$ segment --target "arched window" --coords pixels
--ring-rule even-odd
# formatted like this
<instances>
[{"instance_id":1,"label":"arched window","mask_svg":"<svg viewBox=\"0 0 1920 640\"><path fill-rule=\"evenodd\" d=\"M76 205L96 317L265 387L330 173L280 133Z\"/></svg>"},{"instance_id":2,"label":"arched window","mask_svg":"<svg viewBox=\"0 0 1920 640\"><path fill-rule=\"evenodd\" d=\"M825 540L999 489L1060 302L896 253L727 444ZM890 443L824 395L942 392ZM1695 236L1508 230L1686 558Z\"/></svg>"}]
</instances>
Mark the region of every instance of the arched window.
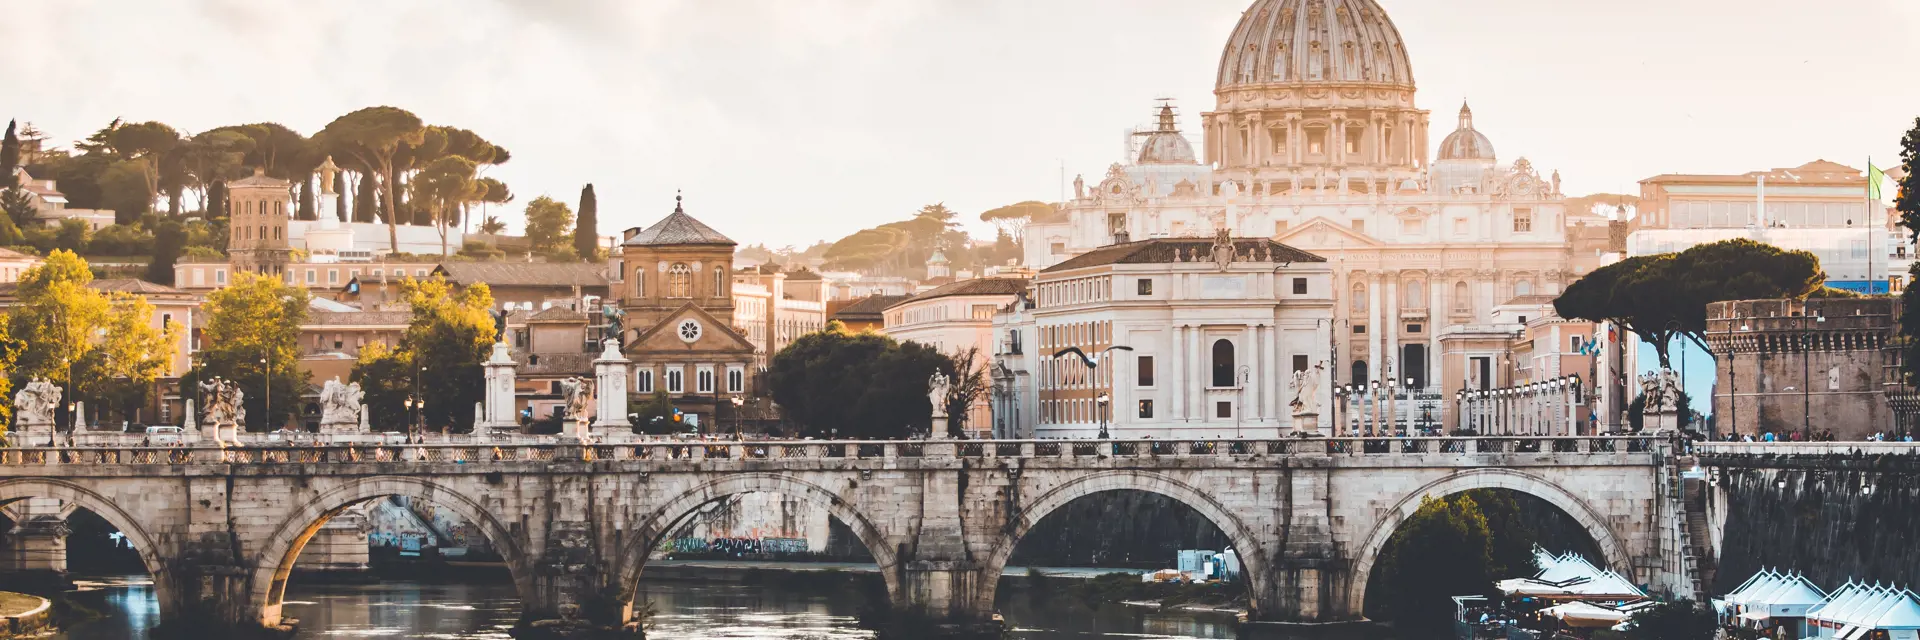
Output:
<instances>
[{"instance_id":1,"label":"arched window","mask_svg":"<svg viewBox=\"0 0 1920 640\"><path fill-rule=\"evenodd\" d=\"M1221 339L1215 342L1212 347L1212 386L1218 388L1232 387L1235 383L1235 351L1233 343L1229 340Z\"/></svg>"},{"instance_id":2,"label":"arched window","mask_svg":"<svg viewBox=\"0 0 1920 640\"><path fill-rule=\"evenodd\" d=\"M1458 281L1453 288L1453 293L1452 308L1460 310L1467 310L1471 308L1471 298L1469 291L1468 284L1464 281Z\"/></svg>"},{"instance_id":3,"label":"arched window","mask_svg":"<svg viewBox=\"0 0 1920 640\"><path fill-rule=\"evenodd\" d=\"M1355 283L1353 286L1353 292L1351 298L1351 309L1355 312L1366 312L1368 309L1368 290L1366 284L1362 283Z\"/></svg>"},{"instance_id":4,"label":"arched window","mask_svg":"<svg viewBox=\"0 0 1920 640\"><path fill-rule=\"evenodd\" d=\"M1410 281L1403 284L1403 299L1405 308L1422 308L1424 297L1423 292L1425 287L1424 283L1420 281Z\"/></svg>"},{"instance_id":5,"label":"arched window","mask_svg":"<svg viewBox=\"0 0 1920 640\"><path fill-rule=\"evenodd\" d=\"M686 263L673 263L668 270L668 296L674 298L692 298L691 279L692 271Z\"/></svg>"},{"instance_id":6,"label":"arched window","mask_svg":"<svg viewBox=\"0 0 1920 640\"><path fill-rule=\"evenodd\" d=\"M1523 296L1527 296L1532 294L1533 287L1531 281L1526 279L1523 279L1516 282L1514 288L1514 294L1516 297Z\"/></svg>"},{"instance_id":7,"label":"arched window","mask_svg":"<svg viewBox=\"0 0 1920 640\"><path fill-rule=\"evenodd\" d=\"M728 286L726 271L724 267L715 267L713 270L713 289L710 297L717 298L723 298L727 296L729 287Z\"/></svg>"},{"instance_id":8,"label":"arched window","mask_svg":"<svg viewBox=\"0 0 1920 640\"><path fill-rule=\"evenodd\" d=\"M636 297L643 297L646 295L645 276L645 272L644 268L635 268L633 278L633 295Z\"/></svg>"},{"instance_id":9,"label":"arched window","mask_svg":"<svg viewBox=\"0 0 1920 640\"><path fill-rule=\"evenodd\" d=\"M1363 360L1354 360L1351 364L1351 382L1357 384L1365 384L1368 380L1368 363Z\"/></svg>"}]
</instances>

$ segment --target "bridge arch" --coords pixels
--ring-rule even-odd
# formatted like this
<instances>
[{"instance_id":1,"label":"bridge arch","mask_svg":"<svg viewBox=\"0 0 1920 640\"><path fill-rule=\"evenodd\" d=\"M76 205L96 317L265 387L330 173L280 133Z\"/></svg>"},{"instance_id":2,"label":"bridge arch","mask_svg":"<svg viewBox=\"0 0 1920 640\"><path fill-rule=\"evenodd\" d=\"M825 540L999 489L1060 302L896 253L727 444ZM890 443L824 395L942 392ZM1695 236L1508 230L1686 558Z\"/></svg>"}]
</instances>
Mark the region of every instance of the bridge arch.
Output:
<instances>
[{"instance_id":1,"label":"bridge arch","mask_svg":"<svg viewBox=\"0 0 1920 640\"><path fill-rule=\"evenodd\" d=\"M172 601L172 583L167 579L166 564L161 558L171 556L156 548L155 538L146 531L137 518L119 507L114 501L103 495L74 483L50 478L15 478L0 481L0 506L29 498L53 498L77 505L98 515L121 532L135 549L148 572L153 577L156 599L165 606Z\"/></svg>"},{"instance_id":2,"label":"bridge arch","mask_svg":"<svg viewBox=\"0 0 1920 640\"><path fill-rule=\"evenodd\" d=\"M1260 537L1229 509L1211 497L1207 492L1159 473L1133 470L1111 470L1076 477L1044 492L1010 514L1005 528L984 567L976 610L992 612L999 579L1016 546L1029 530L1054 511L1077 499L1101 492L1129 490L1158 494L1185 504L1205 517L1224 533L1239 557L1243 573L1253 596L1249 600L1252 617L1258 620L1263 605L1261 595L1270 593L1270 562Z\"/></svg>"},{"instance_id":3,"label":"bridge arch","mask_svg":"<svg viewBox=\"0 0 1920 640\"><path fill-rule=\"evenodd\" d=\"M1392 535L1406 519L1412 516L1426 497L1441 498L1474 489L1505 489L1527 494L1546 501L1571 517L1585 530L1604 556L1609 567L1630 579L1634 578L1630 552L1618 535L1608 526L1603 518L1583 500L1546 478L1512 469L1478 468L1454 472L1423 486L1404 497L1372 526L1372 531L1356 554L1347 596L1348 614L1356 619L1363 615L1365 596L1372 568Z\"/></svg>"},{"instance_id":4,"label":"bridge arch","mask_svg":"<svg viewBox=\"0 0 1920 640\"><path fill-rule=\"evenodd\" d=\"M904 592L899 574L898 550L879 528L838 494L819 485L787 474L751 472L728 475L690 488L641 516L632 530L637 533L621 546L617 562L621 598L630 605L638 592L638 584L649 555L678 525L695 514L701 506L736 495L748 493L770 493L799 498L825 509L849 528L873 557L884 580L888 598L896 605L904 604Z\"/></svg>"},{"instance_id":5,"label":"bridge arch","mask_svg":"<svg viewBox=\"0 0 1920 640\"><path fill-rule=\"evenodd\" d=\"M253 571L249 599L257 607L259 622L268 626L280 624L282 603L288 578L302 549L329 519L351 506L371 499L389 496L402 496L450 509L468 522L476 524L506 562L524 606L532 605L532 573L520 541L481 503L445 485L420 477L386 475L355 479L328 490L305 502L274 529L253 559Z\"/></svg>"}]
</instances>

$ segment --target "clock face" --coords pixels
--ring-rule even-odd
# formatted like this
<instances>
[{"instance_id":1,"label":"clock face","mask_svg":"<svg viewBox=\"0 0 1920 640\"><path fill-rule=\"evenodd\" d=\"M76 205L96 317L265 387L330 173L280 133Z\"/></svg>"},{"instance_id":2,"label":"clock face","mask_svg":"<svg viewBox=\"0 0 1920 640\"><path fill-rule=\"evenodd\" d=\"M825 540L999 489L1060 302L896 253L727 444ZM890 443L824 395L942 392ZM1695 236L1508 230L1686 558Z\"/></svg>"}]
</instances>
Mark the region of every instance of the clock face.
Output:
<instances>
[{"instance_id":1,"label":"clock face","mask_svg":"<svg viewBox=\"0 0 1920 640\"><path fill-rule=\"evenodd\" d=\"M685 319L677 327L678 336L685 342L690 343L697 341L702 334L703 329L699 322L693 319Z\"/></svg>"}]
</instances>

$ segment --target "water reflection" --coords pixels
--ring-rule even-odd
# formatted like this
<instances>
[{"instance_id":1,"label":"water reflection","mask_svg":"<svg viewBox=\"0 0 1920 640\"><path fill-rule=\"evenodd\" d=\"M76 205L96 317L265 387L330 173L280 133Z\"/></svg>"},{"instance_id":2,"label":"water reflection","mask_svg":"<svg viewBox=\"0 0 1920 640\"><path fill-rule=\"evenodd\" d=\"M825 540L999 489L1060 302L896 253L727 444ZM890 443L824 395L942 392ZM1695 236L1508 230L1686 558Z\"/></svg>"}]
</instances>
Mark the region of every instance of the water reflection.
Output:
<instances>
[{"instance_id":1,"label":"water reflection","mask_svg":"<svg viewBox=\"0 0 1920 640\"><path fill-rule=\"evenodd\" d=\"M300 620L300 639L377 638L429 638L438 640L505 639L519 615L519 600L512 583L434 584L394 581L368 585L307 585L296 582L289 586L284 613ZM860 628L857 620L867 598L860 589L652 581L642 583L639 597L652 603L654 614L649 640L740 639L763 640L847 640L875 638L875 632ZM1002 588L998 603L1014 638L1049 640L1097 638L1214 639L1236 637L1231 619L1157 613L1111 604L1094 609L1070 595L1061 594L1035 599L1023 588ZM150 579L142 578L75 580L85 587L101 589L105 618L84 623L54 637L69 640L146 640L148 628L157 623L157 606Z\"/></svg>"}]
</instances>

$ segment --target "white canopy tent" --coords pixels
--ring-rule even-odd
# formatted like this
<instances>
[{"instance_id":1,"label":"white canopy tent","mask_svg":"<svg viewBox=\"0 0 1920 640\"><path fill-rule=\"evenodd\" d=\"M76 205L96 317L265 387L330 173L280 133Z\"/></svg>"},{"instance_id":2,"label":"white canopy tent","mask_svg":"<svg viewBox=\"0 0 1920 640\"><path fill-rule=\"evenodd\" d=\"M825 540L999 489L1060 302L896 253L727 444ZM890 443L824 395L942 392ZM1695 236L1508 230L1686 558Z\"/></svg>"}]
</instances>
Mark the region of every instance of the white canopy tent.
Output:
<instances>
[{"instance_id":1,"label":"white canopy tent","mask_svg":"<svg viewBox=\"0 0 1920 640\"><path fill-rule=\"evenodd\" d=\"M1876 630L1886 630L1891 640L1915 640L1920 634L1920 597L1908 590L1876 584L1870 586L1863 583L1849 582L1824 602L1812 608L1806 615L1806 637L1839 640L1857 640Z\"/></svg>"},{"instance_id":2,"label":"white canopy tent","mask_svg":"<svg viewBox=\"0 0 1920 640\"><path fill-rule=\"evenodd\" d=\"M1515 578L1499 581L1495 586L1508 597L1532 597L1555 600L1637 600L1646 598L1646 594L1629 580L1615 572L1598 568L1581 556L1570 552L1557 557L1536 547L1535 552L1540 571L1530 578Z\"/></svg>"},{"instance_id":3,"label":"white canopy tent","mask_svg":"<svg viewBox=\"0 0 1920 640\"><path fill-rule=\"evenodd\" d=\"M1803 618L1811 608L1828 600L1827 594L1801 574L1792 572L1784 573L1769 569L1761 571L1723 598L1715 601L1716 608L1725 623L1740 621L1763 626L1773 619Z\"/></svg>"}]
</instances>

